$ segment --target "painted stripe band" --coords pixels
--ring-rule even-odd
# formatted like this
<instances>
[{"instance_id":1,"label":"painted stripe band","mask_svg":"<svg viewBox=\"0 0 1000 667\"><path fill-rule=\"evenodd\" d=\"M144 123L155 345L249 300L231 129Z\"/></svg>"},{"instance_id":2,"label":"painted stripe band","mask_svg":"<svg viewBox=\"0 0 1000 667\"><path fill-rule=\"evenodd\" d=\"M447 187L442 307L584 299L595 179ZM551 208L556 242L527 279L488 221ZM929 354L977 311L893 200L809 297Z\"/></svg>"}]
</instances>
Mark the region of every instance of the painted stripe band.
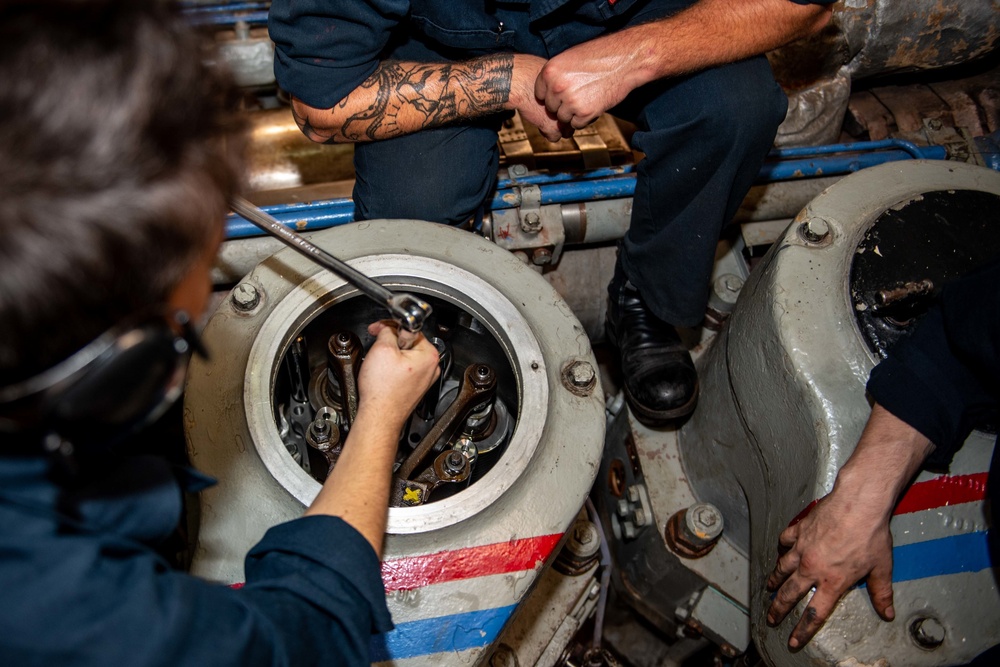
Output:
<instances>
[{"instance_id":1,"label":"painted stripe band","mask_svg":"<svg viewBox=\"0 0 1000 667\"><path fill-rule=\"evenodd\" d=\"M374 636L371 642L371 657L373 662L381 662L393 659L397 660L444 652L455 652L487 646L494 641L517 606L511 605L503 607L415 621L398 625L395 629L385 634Z\"/></svg>"},{"instance_id":2,"label":"painted stripe band","mask_svg":"<svg viewBox=\"0 0 1000 667\"><path fill-rule=\"evenodd\" d=\"M544 563L562 538L562 534L548 535L419 556L384 561L382 565L382 576L387 592L415 589L438 583L534 569Z\"/></svg>"}]
</instances>

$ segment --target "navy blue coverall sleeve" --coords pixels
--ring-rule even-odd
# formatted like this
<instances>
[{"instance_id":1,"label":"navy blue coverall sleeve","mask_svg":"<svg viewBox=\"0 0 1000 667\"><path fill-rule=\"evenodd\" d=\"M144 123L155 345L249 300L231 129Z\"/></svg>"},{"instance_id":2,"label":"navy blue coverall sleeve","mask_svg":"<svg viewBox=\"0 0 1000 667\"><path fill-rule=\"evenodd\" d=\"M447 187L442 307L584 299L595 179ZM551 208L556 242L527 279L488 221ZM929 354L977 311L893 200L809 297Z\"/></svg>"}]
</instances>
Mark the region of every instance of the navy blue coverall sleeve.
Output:
<instances>
[{"instance_id":1,"label":"navy blue coverall sleeve","mask_svg":"<svg viewBox=\"0 0 1000 667\"><path fill-rule=\"evenodd\" d=\"M270 36L275 45L275 75L280 86L311 106L318 108L331 108L367 79L375 70L380 59L379 55L389 41L392 31L409 14L409 0L275 0L271 5L268 24Z\"/></svg>"},{"instance_id":2,"label":"navy blue coverall sleeve","mask_svg":"<svg viewBox=\"0 0 1000 667\"><path fill-rule=\"evenodd\" d=\"M890 412L926 436L936 447L930 460L933 465L945 466L976 425L986 420L994 413L1000 393L1000 267L1000 261L996 261L947 286L943 291L939 303L918 323L913 335L895 344L886 358L872 371L867 387L872 397Z\"/></svg>"},{"instance_id":3,"label":"navy blue coverall sleeve","mask_svg":"<svg viewBox=\"0 0 1000 667\"><path fill-rule=\"evenodd\" d=\"M42 483L24 484L26 462L0 459L0 479L21 486L0 491L0 588L4 605L0 611L0 664L22 667L64 665L95 667L205 667L369 665L371 633L391 629L377 555L362 535L338 517L307 516L270 529L245 559L246 584L239 589L209 582L173 569L162 557L135 537L146 531L142 526L100 525L82 519L74 521L45 501L57 499L60 491ZM169 485L147 485L138 501L112 497L107 505L123 509L116 516L169 526L176 516Z\"/></svg>"}]
</instances>

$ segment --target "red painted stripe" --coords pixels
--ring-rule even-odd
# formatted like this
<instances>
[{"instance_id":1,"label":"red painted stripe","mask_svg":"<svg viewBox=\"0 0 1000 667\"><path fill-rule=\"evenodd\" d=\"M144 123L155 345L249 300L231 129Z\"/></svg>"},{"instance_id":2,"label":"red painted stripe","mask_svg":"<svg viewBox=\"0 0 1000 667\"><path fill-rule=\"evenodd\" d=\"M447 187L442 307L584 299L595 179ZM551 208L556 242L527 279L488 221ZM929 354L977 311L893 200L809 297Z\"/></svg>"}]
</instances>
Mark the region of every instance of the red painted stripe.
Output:
<instances>
[{"instance_id":1,"label":"red painted stripe","mask_svg":"<svg viewBox=\"0 0 1000 667\"><path fill-rule=\"evenodd\" d=\"M988 473L984 472L975 474L952 476L943 475L930 480L913 484L903 496L894 511L894 516L959 504L983 501L986 497ZM801 511L788 525L795 525L808 515L819 501L815 499Z\"/></svg>"},{"instance_id":2,"label":"red painted stripe","mask_svg":"<svg viewBox=\"0 0 1000 667\"><path fill-rule=\"evenodd\" d=\"M934 479L913 484L901 499L894 512L895 515L911 513L940 507L985 500L988 472L974 474L953 476L941 476Z\"/></svg>"},{"instance_id":3,"label":"red painted stripe","mask_svg":"<svg viewBox=\"0 0 1000 667\"><path fill-rule=\"evenodd\" d=\"M382 575L386 591L407 590L444 582L533 569L545 561L562 538L562 533L449 551L444 551L428 555L388 560L382 563Z\"/></svg>"}]
</instances>

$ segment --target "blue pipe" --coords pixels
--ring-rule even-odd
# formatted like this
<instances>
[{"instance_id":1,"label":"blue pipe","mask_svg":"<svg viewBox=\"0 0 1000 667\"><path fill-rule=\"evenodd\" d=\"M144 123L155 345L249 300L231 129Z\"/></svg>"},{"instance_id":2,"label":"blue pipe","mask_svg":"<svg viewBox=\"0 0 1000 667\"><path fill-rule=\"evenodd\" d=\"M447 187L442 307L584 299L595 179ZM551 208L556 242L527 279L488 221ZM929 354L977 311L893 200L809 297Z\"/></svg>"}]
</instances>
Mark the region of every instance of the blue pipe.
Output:
<instances>
[{"instance_id":1,"label":"blue pipe","mask_svg":"<svg viewBox=\"0 0 1000 667\"><path fill-rule=\"evenodd\" d=\"M241 21L251 25L262 25L267 23L268 17L268 11L256 11L258 12L215 14L193 15L188 19L191 24L197 26L213 26L230 27Z\"/></svg>"},{"instance_id":2,"label":"blue pipe","mask_svg":"<svg viewBox=\"0 0 1000 667\"><path fill-rule=\"evenodd\" d=\"M784 148L774 149L768 153L768 157L782 158L799 157L805 157L838 153L851 153L873 151L889 148L898 148L904 150L915 159L945 159L945 150L943 146L934 146L920 147L911 142L899 139L886 139L878 141L832 144L809 147Z\"/></svg>"},{"instance_id":3,"label":"blue pipe","mask_svg":"<svg viewBox=\"0 0 1000 667\"><path fill-rule=\"evenodd\" d=\"M1000 130L983 137L975 137L974 142L987 167L995 170L1000 171Z\"/></svg>"},{"instance_id":4,"label":"blue pipe","mask_svg":"<svg viewBox=\"0 0 1000 667\"><path fill-rule=\"evenodd\" d=\"M317 202L307 205L282 205L261 207L280 222L299 232L318 230L353 222L354 204L351 199L335 199L322 202ZM234 214L229 214L226 223L226 239L234 239L261 236L262 232L257 226Z\"/></svg>"},{"instance_id":5,"label":"blue pipe","mask_svg":"<svg viewBox=\"0 0 1000 667\"><path fill-rule=\"evenodd\" d=\"M237 11L258 10L265 10L270 6L270 2L259 1L257 2L226 2L209 5L195 2L181 2L180 7L185 14L233 12Z\"/></svg>"},{"instance_id":6,"label":"blue pipe","mask_svg":"<svg viewBox=\"0 0 1000 667\"><path fill-rule=\"evenodd\" d=\"M879 164L916 158L944 160L948 156L944 146L919 147L903 140L890 139L882 141L772 150L768 161L762 165L756 182L769 182L852 173ZM523 178L501 180L491 204L491 211L515 208L521 205L520 185L539 185L541 205L572 203L602 199L629 197L634 195L636 179L633 167L598 168L582 174L559 173L553 174L530 174ZM353 201L347 198L300 204L271 206L264 208L280 221L299 231L311 231L353 222ZM257 227L235 215L230 215L227 221L226 238L243 238L262 234Z\"/></svg>"},{"instance_id":7,"label":"blue pipe","mask_svg":"<svg viewBox=\"0 0 1000 667\"><path fill-rule=\"evenodd\" d=\"M182 3L182 12L191 24L199 26L211 25L216 26L231 26L241 21L251 24L263 24L267 22L269 2L230 2L212 5L202 5L191 3Z\"/></svg>"},{"instance_id":8,"label":"blue pipe","mask_svg":"<svg viewBox=\"0 0 1000 667\"><path fill-rule=\"evenodd\" d=\"M560 182L588 180L618 176L634 172L635 165L630 164L614 167L598 168L582 173L565 172L551 173L531 173L523 177L512 177L499 180L496 187L500 190L520 185L537 185Z\"/></svg>"},{"instance_id":9,"label":"blue pipe","mask_svg":"<svg viewBox=\"0 0 1000 667\"><path fill-rule=\"evenodd\" d=\"M757 182L770 182L820 176L838 175L852 173L868 167L895 161L914 159L907 151L892 150L853 155L804 159L783 160L772 162L765 162L758 175ZM928 149L941 149L937 151L923 149L921 159L944 160L947 156L946 149L941 146L933 146Z\"/></svg>"}]
</instances>

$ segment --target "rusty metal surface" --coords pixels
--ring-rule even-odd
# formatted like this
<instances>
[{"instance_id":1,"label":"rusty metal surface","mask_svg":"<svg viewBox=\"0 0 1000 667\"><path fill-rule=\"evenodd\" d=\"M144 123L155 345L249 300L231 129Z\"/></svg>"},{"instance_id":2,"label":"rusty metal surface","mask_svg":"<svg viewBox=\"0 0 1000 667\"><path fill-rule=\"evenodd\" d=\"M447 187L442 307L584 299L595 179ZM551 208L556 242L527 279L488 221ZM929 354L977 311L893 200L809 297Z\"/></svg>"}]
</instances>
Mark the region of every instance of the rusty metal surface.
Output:
<instances>
[{"instance_id":1,"label":"rusty metal surface","mask_svg":"<svg viewBox=\"0 0 1000 667\"><path fill-rule=\"evenodd\" d=\"M852 82L874 76L902 72L939 69L974 60L991 52L1000 42L1000 6L992 0L969 0L959 3L945 3L940 0L917 0L910 2L895 0L845 0L836 4L830 24L818 34L795 42L767 54L777 78L790 97L789 115L778 131L778 145L803 145L835 142L844 103L843 90L849 90ZM872 140L882 132L874 115Z\"/></svg>"},{"instance_id":2,"label":"rusty metal surface","mask_svg":"<svg viewBox=\"0 0 1000 667\"><path fill-rule=\"evenodd\" d=\"M836 14L850 51L851 59L847 66L852 77L857 79L876 74L923 69L936 69L968 61L990 52L1000 41L999 7L991 0L965 0L959 3L946 3L939 0L916 0L908 2L893 0L847 0L837 5Z\"/></svg>"},{"instance_id":3,"label":"rusty metal surface","mask_svg":"<svg viewBox=\"0 0 1000 667\"><path fill-rule=\"evenodd\" d=\"M988 158L980 139L998 130L1000 123L1000 67L993 67L977 74L959 79L902 86L879 86L853 94L850 99L843 129L847 134L859 140L903 139L919 144L944 146L950 160L985 166Z\"/></svg>"}]
</instances>

